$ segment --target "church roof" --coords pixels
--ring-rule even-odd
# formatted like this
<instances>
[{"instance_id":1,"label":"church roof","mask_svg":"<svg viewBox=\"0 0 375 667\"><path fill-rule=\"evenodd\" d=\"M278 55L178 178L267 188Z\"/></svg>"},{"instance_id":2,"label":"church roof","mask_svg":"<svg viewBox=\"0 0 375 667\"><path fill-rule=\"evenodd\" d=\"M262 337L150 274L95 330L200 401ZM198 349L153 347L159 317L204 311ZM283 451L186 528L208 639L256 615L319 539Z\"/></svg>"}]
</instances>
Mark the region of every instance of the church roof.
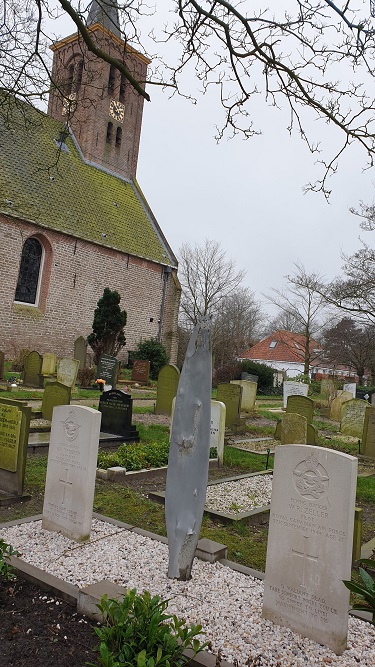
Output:
<instances>
[{"instance_id":1,"label":"church roof","mask_svg":"<svg viewBox=\"0 0 375 667\"><path fill-rule=\"evenodd\" d=\"M64 128L61 123L28 105L20 104L10 107L7 124L0 116L0 212L60 232L129 254L148 259L165 265L176 266L177 262L138 185L87 163L71 137L67 137L62 151L58 149L60 133Z\"/></svg>"},{"instance_id":2,"label":"church roof","mask_svg":"<svg viewBox=\"0 0 375 667\"><path fill-rule=\"evenodd\" d=\"M93 0L91 3L87 20L87 24L88 26L99 23L109 30L118 37L121 37L119 22L118 6L116 0Z\"/></svg>"}]
</instances>

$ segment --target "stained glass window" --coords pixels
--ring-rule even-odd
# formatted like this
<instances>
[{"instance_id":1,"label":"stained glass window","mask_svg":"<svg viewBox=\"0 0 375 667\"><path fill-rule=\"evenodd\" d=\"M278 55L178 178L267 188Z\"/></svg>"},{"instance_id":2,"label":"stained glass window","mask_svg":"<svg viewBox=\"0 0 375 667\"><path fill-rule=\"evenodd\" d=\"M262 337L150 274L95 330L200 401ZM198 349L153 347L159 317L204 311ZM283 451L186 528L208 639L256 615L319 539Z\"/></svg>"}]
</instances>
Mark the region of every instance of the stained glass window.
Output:
<instances>
[{"instance_id":1,"label":"stained glass window","mask_svg":"<svg viewBox=\"0 0 375 667\"><path fill-rule=\"evenodd\" d=\"M43 250L41 243L35 238L28 238L23 247L18 280L15 296L15 301L32 304L36 304L37 293Z\"/></svg>"}]
</instances>

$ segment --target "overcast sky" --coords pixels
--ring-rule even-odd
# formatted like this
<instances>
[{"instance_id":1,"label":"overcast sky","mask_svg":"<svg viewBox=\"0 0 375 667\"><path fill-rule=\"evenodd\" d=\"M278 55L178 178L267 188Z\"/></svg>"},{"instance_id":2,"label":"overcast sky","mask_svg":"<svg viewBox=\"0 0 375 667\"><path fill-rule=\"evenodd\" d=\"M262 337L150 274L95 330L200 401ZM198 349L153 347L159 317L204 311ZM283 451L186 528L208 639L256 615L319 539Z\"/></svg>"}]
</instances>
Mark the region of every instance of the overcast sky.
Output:
<instances>
[{"instance_id":1,"label":"overcast sky","mask_svg":"<svg viewBox=\"0 0 375 667\"><path fill-rule=\"evenodd\" d=\"M238 269L246 269L244 284L253 290L267 312L274 314L274 307L268 306L262 294L283 286L285 274L293 272L293 262L300 262L310 271L315 271L330 279L339 274L343 263L341 253L352 254L360 245L359 234L371 243L371 233L361 232L358 218L349 213L349 206L357 207L362 199L367 205L374 201L375 170L363 171L367 156L353 145L341 161L339 172L328 182L332 192L329 205L322 194L303 193L303 186L322 175L315 164L317 158L310 154L305 144L296 134L291 137L287 131L288 115L267 106L263 98L254 99L254 114L264 134L245 141L239 137L229 140L224 138L218 145L215 140L215 125L220 123L222 116L216 93L199 99L197 106L182 98L171 98L159 88L150 87L151 103L145 102L137 178L148 201L176 255L182 243L202 243L205 238L216 239L236 262ZM330 130L323 121L317 122L312 115L308 122L318 137L330 143ZM54 22L55 32L62 36L72 33L73 29L66 19ZM158 8L169 6L168 0L158 0ZM191 75L191 92L197 91L196 83ZM157 23L158 13L152 22Z\"/></svg>"}]
</instances>

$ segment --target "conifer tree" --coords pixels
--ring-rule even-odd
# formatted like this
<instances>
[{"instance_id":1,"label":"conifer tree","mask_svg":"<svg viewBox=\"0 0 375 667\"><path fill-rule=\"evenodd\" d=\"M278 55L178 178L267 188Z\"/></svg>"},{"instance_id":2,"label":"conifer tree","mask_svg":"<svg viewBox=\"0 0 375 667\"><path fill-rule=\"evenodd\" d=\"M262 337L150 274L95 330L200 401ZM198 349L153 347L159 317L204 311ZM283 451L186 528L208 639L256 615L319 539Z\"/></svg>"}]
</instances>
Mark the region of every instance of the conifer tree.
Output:
<instances>
[{"instance_id":1,"label":"conifer tree","mask_svg":"<svg viewBox=\"0 0 375 667\"><path fill-rule=\"evenodd\" d=\"M94 353L94 363L97 364L101 355L106 353L115 357L126 342L124 328L126 324L127 314L125 310L121 311L119 304L121 297L117 291L105 288L102 296L98 302L94 314L94 318L92 327L93 332L86 338Z\"/></svg>"}]
</instances>

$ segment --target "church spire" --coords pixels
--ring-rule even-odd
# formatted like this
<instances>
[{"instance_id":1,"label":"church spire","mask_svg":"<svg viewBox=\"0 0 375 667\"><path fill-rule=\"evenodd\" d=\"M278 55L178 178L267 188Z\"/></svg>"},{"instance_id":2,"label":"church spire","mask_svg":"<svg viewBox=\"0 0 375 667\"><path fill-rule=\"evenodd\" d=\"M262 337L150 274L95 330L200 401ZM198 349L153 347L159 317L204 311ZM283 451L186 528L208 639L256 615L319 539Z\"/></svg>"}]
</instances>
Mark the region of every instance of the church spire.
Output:
<instances>
[{"instance_id":1,"label":"church spire","mask_svg":"<svg viewBox=\"0 0 375 667\"><path fill-rule=\"evenodd\" d=\"M91 3L87 20L87 24L88 26L99 23L115 35L121 38L121 33L119 23L118 5L116 0L93 0Z\"/></svg>"}]
</instances>

